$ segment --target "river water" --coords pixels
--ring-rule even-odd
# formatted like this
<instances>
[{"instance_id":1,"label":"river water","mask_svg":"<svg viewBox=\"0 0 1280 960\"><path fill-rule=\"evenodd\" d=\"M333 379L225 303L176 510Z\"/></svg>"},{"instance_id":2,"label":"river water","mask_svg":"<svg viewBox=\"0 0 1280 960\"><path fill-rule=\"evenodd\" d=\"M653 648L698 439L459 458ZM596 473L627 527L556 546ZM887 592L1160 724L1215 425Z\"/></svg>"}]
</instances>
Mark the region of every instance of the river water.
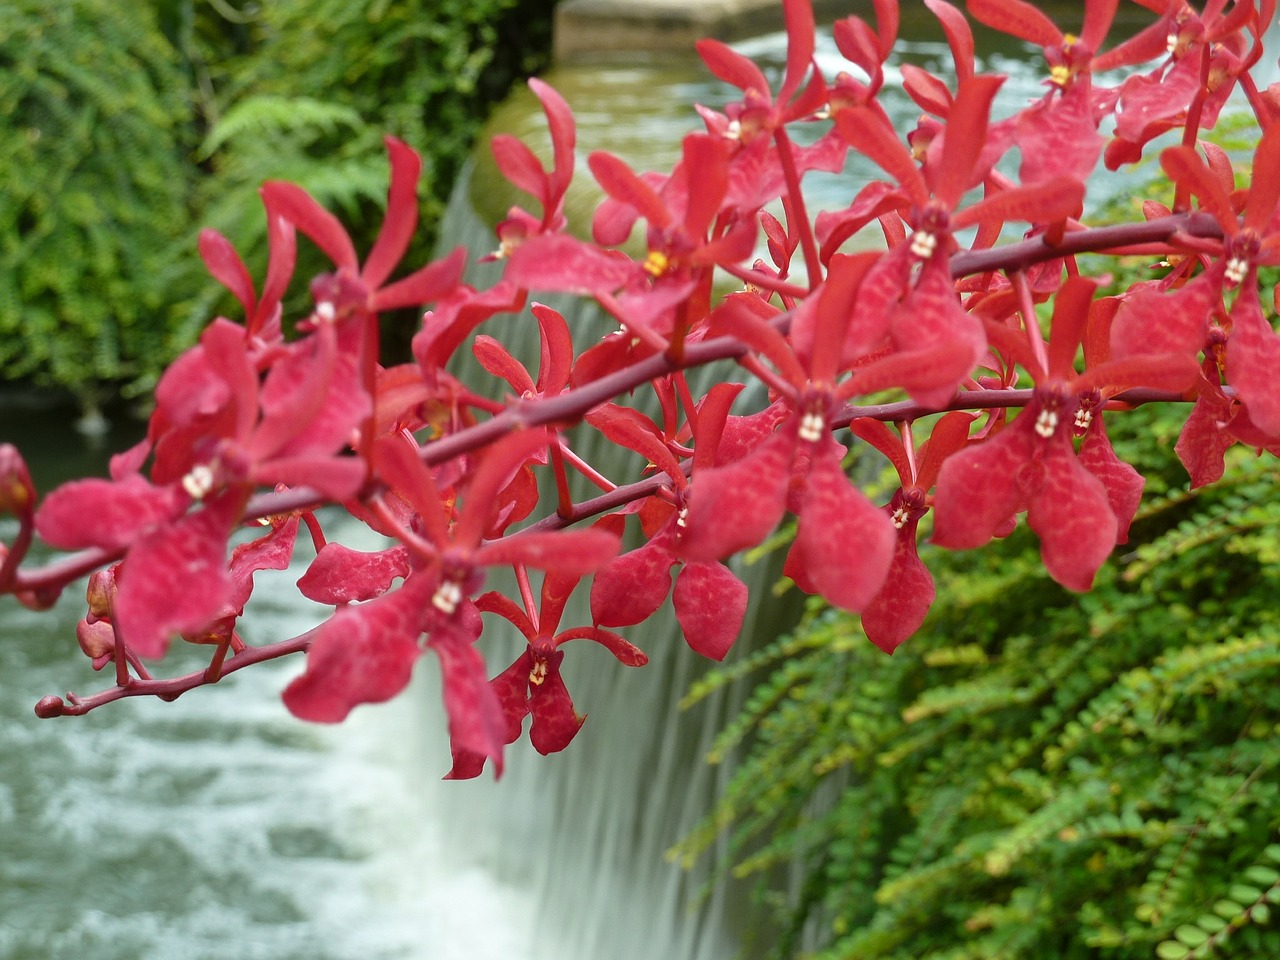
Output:
<instances>
[{"instance_id":1,"label":"river water","mask_svg":"<svg viewBox=\"0 0 1280 960\"><path fill-rule=\"evenodd\" d=\"M339 728L299 724L279 704L279 689L302 667L298 660L248 669L172 704L126 700L83 717L39 722L30 709L39 696L108 685L77 652L73 625L83 611L83 592L70 588L53 616L33 614L0 597L0 960L85 956L100 960L550 960L726 960L738 952L754 922L739 890L721 884L707 900L694 897L704 873L682 874L662 853L705 812L728 773L699 761L744 694L736 688L683 715L675 704L704 667L683 646L669 612L630 634L653 658L646 670L625 670L592 644L569 647L564 672L579 709L592 715L567 752L538 758L525 741L514 746L502 782L441 783L449 758L432 663L424 661L411 691L391 704L360 708ZM579 112L581 160L591 148L615 149L640 170L669 166L680 133L696 126L689 103L721 104L729 94L694 65L602 64L554 71L548 78ZM108 449L129 443L127 430L96 448L70 431L62 415L0 409L0 438L21 444L43 489L78 472L103 472ZM297 570L261 576L245 631L250 643L298 634L317 618L291 587ZM493 241L484 228L508 203L480 157L476 183L454 197L449 238L483 252ZM1036 95L1038 78L1023 49L1004 49L989 65L1013 76L1001 94L1007 110ZM537 136L542 124L533 98L516 96L496 119L503 130ZM827 177L814 181L814 206L842 206L852 193L849 179ZM745 646L772 636L793 612L783 603L765 620L752 613ZM916 61L945 63L946 49L935 37L907 45ZM782 66L782 38L777 35L741 46ZM496 670L519 649L500 635L485 650ZM768 598L769 570L752 569L753 596ZM889 106L905 118L915 109L900 99ZM165 671L183 671L181 652ZM828 40L818 56L835 55Z\"/></svg>"}]
</instances>

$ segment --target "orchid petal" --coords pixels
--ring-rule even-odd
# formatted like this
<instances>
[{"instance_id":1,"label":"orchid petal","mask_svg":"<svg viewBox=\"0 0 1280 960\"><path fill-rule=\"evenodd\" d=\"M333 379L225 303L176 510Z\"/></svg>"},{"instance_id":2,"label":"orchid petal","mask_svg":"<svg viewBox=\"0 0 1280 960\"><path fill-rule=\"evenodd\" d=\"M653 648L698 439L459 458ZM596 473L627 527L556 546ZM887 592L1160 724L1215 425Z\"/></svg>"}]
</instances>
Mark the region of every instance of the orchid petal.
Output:
<instances>
[{"instance_id":1,"label":"orchid petal","mask_svg":"<svg viewBox=\"0 0 1280 960\"><path fill-rule=\"evenodd\" d=\"M382 551L368 552L357 551L335 542L329 542L322 547L297 584L302 595L316 602L335 605L353 602L367 601L384 594L389 590L394 579L407 577L410 570L408 550L404 546L398 545Z\"/></svg>"},{"instance_id":2,"label":"orchid petal","mask_svg":"<svg viewBox=\"0 0 1280 960\"><path fill-rule=\"evenodd\" d=\"M696 652L715 661L722 660L738 637L745 617L748 598L748 588L723 564L712 562L686 564L677 576L673 593L673 600L676 616L689 646Z\"/></svg>"},{"instance_id":3,"label":"orchid petal","mask_svg":"<svg viewBox=\"0 0 1280 960\"><path fill-rule=\"evenodd\" d=\"M1099 412L1096 416L1079 449L1079 461L1089 472L1100 480L1105 488L1110 506L1117 522L1116 543L1121 544L1128 542L1129 528L1140 504L1145 478L1132 466L1117 458L1106 432L1104 422Z\"/></svg>"},{"instance_id":4,"label":"orchid petal","mask_svg":"<svg viewBox=\"0 0 1280 960\"><path fill-rule=\"evenodd\" d=\"M309 237L337 267L355 274L358 270L358 258L351 240L339 220L298 185L281 181L269 181L260 189L268 210L274 210L294 224L297 229Z\"/></svg>"},{"instance_id":5,"label":"orchid petal","mask_svg":"<svg viewBox=\"0 0 1280 960\"><path fill-rule=\"evenodd\" d=\"M243 495L233 492L207 501L203 508L172 523L146 533L134 543L117 575L117 592L113 608L113 621L129 648L142 657L162 657L173 634L195 632L207 626L223 610L233 586L226 567L227 542L244 502Z\"/></svg>"},{"instance_id":6,"label":"orchid petal","mask_svg":"<svg viewBox=\"0 0 1280 960\"><path fill-rule=\"evenodd\" d=\"M918 556L917 539L918 517L912 517L898 530L893 556L884 585L861 614L863 628L871 642L889 655L916 631L923 622L935 597L935 588L931 574Z\"/></svg>"},{"instance_id":7,"label":"orchid petal","mask_svg":"<svg viewBox=\"0 0 1280 960\"><path fill-rule=\"evenodd\" d=\"M422 587L407 586L363 605L343 607L317 629L308 649L306 671L287 686L282 697L287 708L300 719L328 723L341 722L358 704L385 702L406 688L419 654L422 606L426 599Z\"/></svg>"},{"instance_id":8,"label":"orchid petal","mask_svg":"<svg viewBox=\"0 0 1280 960\"><path fill-rule=\"evenodd\" d=\"M465 247L458 247L445 257L431 262L407 276L376 291L370 299L370 308L375 311L386 311L410 307L416 308L428 303L439 301L453 291L460 285L467 258Z\"/></svg>"},{"instance_id":9,"label":"orchid petal","mask_svg":"<svg viewBox=\"0 0 1280 960\"><path fill-rule=\"evenodd\" d=\"M611 559L596 572L590 591L592 618L596 624L606 626L625 626L643 622L659 608L671 589L670 569L677 563L665 536L661 536L636 549Z\"/></svg>"},{"instance_id":10,"label":"orchid petal","mask_svg":"<svg viewBox=\"0 0 1280 960\"><path fill-rule=\"evenodd\" d=\"M427 645L437 656L441 666L444 703L449 720L449 734L452 745L494 759L496 777L502 773L502 749L506 741L507 720L496 694L487 681L484 661L474 645L455 629L434 630Z\"/></svg>"},{"instance_id":11,"label":"orchid petal","mask_svg":"<svg viewBox=\"0 0 1280 960\"><path fill-rule=\"evenodd\" d=\"M985 545L1008 520L1026 506L1035 489L1026 489L1022 480L1028 479L1023 467L1031 461L1034 451L1034 438L1029 425L1024 426L1021 421L1029 415L1025 411L1000 433L982 442L970 445L947 458L939 471L934 502L935 521L932 542L947 549L969 549Z\"/></svg>"},{"instance_id":12,"label":"orchid petal","mask_svg":"<svg viewBox=\"0 0 1280 960\"><path fill-rule=\"evenodd\" d=\"M743 458L729 464L699 471L693 477L686 528L677 548L683 557L696 562L716 560L761 542L775 527L784 513L795 441L794 426L774 434Z\"/></svg>"},{"instance_id":13,"label":"orchid petal","mask_svg":"<svg viewBox=\"0 0 1280 960\"><path fill-rule=\"evenodd\" d=\"M530 741L538 752L545 755L563 750L574 738L585 720L585 716L577 714L558 668L558 663L548 672L541 685L532 690L529 700L529 708L532 718L530 733ZM557 660L564 655L556 651Z\"/></svg>"},{"instance_id":14,"label":"orchid petal","mask_svg":"<svg viewBox=\"0 0 1280 960\"><path fill-rule=\"evenodd\" d=\"M522 532L484 543L477 552L477 562L486 565L499 565L519 563L541 570L555 570L560 573L581 575L595 571L616 555L619 548L619 540L613 533L593 528L584 530L569 530L554 532Z\"/></svg>"},{"instance_id":15,"label":"orchid petal","mask_svg":"<svg viewBox=\"0 0 1280 960\"><path fill-rule=\"evenodd\" d=\"M241 305L246 317L253 316L257 304L256 297L250 275L242 260L228 239L218 231L207 228L200 232L198 240L199 253L211 275L221 284L229 290Z\"/></svg>"},{"instance_id":16,"label":"orchid petal","mask_svg":"<svg viewBox=\"0 0 1280 960\"><path fill-rule=\"evenodd\" d=\"M1032 497L1028 514L1028 526L1040 537L1042 559L1051 577L1066 588L1079 592L1090 590L1095 575L1117 543L1118 524L1103 484L1080 463L1067 443L1051 443L1043 460L1043 483Z\"/></svg>"},{"instance_id":17,"label":"orchid petal","mask_svg":"<svg viewBox=\"0 0 1280 960\"><path fill-rule=\"evenodd\" d=\"M389 155L391 173L385 217L377 238L366 259L361 276L367 287L372 290L379 288L390 275L406 251L417 225L418 217L417 186L421 174L422 162L417 152L396 137L386 136L384 142Z\"/></svg>"},{"instance_id":18,"label":"orchid petal","mask_svg":"<svg viewBox=\"0 0 1280 960\"><path fill-rule=\"evenodd\" d=\"M838 456L832 451L815 457L806 477L796 542L808 578L828 602L845 610L858 611L868 606L884 584L894 550L895 531L887 516L854 487L841 469Z\"/></svg>"},{"instance_id":19,"label":"orchid petal","mask_svg":"<svg viewBox=\"0 0 1280 960\"><path fill-rule=\"evenodd\" d=\"M1251 277L1241 287L1231 311L1233 326L1226 350L1226 374L1228 382L1236 389L1238 398L1244 403L1251 420L1262 432L1271 436L1280 435L1280 381L1276 380L1280 367L1280 338L1272 329L1262 313L1255 280Z\"/></svg>"}]
</instances>

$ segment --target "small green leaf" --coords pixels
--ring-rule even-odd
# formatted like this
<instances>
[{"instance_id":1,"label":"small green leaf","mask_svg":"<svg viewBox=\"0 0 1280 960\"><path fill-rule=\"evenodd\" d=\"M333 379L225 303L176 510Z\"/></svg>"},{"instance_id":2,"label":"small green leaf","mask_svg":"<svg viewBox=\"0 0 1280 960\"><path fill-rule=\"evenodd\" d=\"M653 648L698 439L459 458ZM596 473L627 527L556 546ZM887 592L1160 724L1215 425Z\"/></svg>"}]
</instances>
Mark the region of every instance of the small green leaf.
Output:
<instances>
[{"instance_id":1,"label":"small green leaf","mask_svg":"<svg viewBox=\"0 0 1280 960\"><path fill-rule=\"evenodd\" d=\"M1187 924L1178 927L1174 932L1174 936L1180 941L1190 947L1196 947L1208 941L1209 935L1199 927Z\"/></svg>"},{"instance_id":2,"label":"small green leaf","mask_svg":"<svg viewBox=\"0 0 1280 960\"><path fill-rule=\"evenodd\" d=\"M1271 844L1263 849L1263 855L1280 864L1280 844Z\"/></svg>"},{"instance_id":3,"label":"small green leaf","mask_svg":"<svg viewBox=\"0 0 1280 960\"><path fill-rule=\"evenodd\" d=\"M1255 887L1244 884L1233 884L1228 891L1230 897L1242 903L1251 903L1258 900L1262 897L1262 891Z\"/></svg>"},{"instance_id":4,"label":"small green leaf","mask_svg":"<svg viewBox=\"0 0 1280 960\"><path fill-rule=\"evenodd\" d=\"M1220 917L1213 914L1206 914L1197 918L1196 923L1199 927L1211 934L1215 934L1225 929L1227 925L1227 921Z\"/></svg>"},{"instance_id":5,"label":"small green leaf","mask_svg":"<svg viewBox=\"0 0 1280 960\"><path fill-rule=\"evenodd\" d=\"M1243 874L1244 878L1266 887L1276 884L1280 879L1280 872L1264 865L1255 865L1246 869Z\"/></svg>"},{"instance_id":6,"label":"small green leaf","mask_svg":"<svg viewBox=\"0 0 1280 960\"><path fill-rule=\"evenodd\" d=\"M1190 948L1184 944L1174 940L1161 942L1156 949L1156 956L1162 960L1184 960L1190 953Z\"/></svg>"},{"instance_id":7,"label":"small green leaf","mask_svg":"<svg viewBox=\"0 0 1280 960\"><path fill-rule=\"evenodd\" d=\"M1259 902L1250 909L1249 915L1251 920L1257 924L1265 926L1269 921L1271 916L1270 907L1265 903Z\"/></svg>"},{"instance_id":8,"label":"small green leaf","mask_svg":"<svg viewBox=\"0 0 1280 960\"><path fill-rule=\"evenodd\" d=\"M1244 907L1233 900L1223 899L1216 902L1213 906L1213 911L1222 917L1228 920L1233 920L1244 912Z\"/></svg>"}]
</instances>

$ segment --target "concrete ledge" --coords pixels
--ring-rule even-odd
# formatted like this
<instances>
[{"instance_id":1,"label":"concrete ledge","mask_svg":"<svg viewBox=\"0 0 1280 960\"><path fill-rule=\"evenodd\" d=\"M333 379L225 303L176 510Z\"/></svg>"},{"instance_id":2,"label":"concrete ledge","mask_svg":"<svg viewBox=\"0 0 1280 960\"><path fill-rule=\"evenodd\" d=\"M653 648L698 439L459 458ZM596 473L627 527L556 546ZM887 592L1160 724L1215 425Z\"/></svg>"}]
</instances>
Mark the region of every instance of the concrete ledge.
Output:
<instances>
[{"instance_id":1,"label":"concrete ledge","mask_svg":"<svg viewBox=\"0 0 1280 960\"><path fill-rule=\"evenodd\" d=\"M784 22L781 0L562 0L555 9L553 41L555 61L559 63L616 53L664 53L676 56L693 56L695 41L707 37L727 41L782 30ZM822 6L835 8L838 4L817 2L814 6L820 17Z\"/></svg>"}]
</instances>

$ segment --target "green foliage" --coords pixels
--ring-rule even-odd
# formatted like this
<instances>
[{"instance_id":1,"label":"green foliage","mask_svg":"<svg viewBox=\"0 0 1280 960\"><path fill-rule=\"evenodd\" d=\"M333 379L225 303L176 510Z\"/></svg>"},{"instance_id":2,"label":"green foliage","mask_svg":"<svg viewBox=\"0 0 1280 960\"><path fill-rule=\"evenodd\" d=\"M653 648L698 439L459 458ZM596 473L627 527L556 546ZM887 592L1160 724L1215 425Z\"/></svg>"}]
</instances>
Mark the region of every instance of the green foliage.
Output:
<instances>
[{"instance_id":1,"label":"green foliage","mask_svg":"<svg viewBox=\"0 0 1280 960\"><path fill-rule=\"evenodd\" d=\"M360 249L369 249L381 221L389 174L382 136L398 135L424 154L423 227L406 263L415 267L428 259L444 203L488 109L517 81L546 65L553 0L280 0L264 4L157 0L127 5L100 0L17 0L0 5L0 183L0 377L61 384L89 404L125 384L140 392L218 309L236 316L233 300L206 276L195 254L198 228L209 225L230 236L256 274L265 267L265 222L256 190L267 178L297 181L343 217ZM324 260L304 243L297 273L302 279L328 268ZM305 298L306 283L298 282L292 293Z\"/></svg>"},{"instance_id":2,"label":"green foliage","mask_svg":"<svg viewBox=\"0 0 1280 960\"><path fill-rule=\"evenodd\" d=\"M264 5L249 24L250 49L234 62L216 102L204 149L217 176L208 184L209 221L249 248L264 236L254 192L263 179L291 179L359 223L353 233L370 243L378 225L388 178L382 136L396 135L424 154L424 229L414 256L423 260L434 241L434 228L454 181L489 110L519 80L546 66L553 0L282 0Z\"/></svg>"},{"instance_id":3,"label":"green foliage","mask_svg":"<svg viewBox=\"0 0 1280 960\"><path fill-rule=\"evenodd\" d=\"M1238 456L1223 484L1189 494L1168 463L1179 411L1137 412L1122 418L1135 438L1118 451L1154 474L1156 493L1090 595L1070 596L1044 575L1034 540L1020 531L996 549L978 554L924 553L938 581L938 599L925 629L889 659L867 642L856 619L812 604L802 626L755 657L750 665L773 667L713 752L716 760L741 743L744 756L718 808L672 855L689 861L727 835L735 874L758 877L761 899L775 908L780 930L771 957L947 959L1280 957L1280 701L1280 610L1273 601L1280 586L1280 481L1273 461Z\"/></svg>"},{"instance_id":4,"label":"green foliage","mask_svg":"<svg viewBox=\"0 0 1280 960\"><path fill-rule=\"evenodd\" d=\"M171 311L175 249L190 218L189 198L195 171L184 159L193 136L185 80L177 59L147 6L99 0L13 0L0 8L0 172L0 376L64 384L90 402L96 382L127 380L163 361L169 352L164 335Z\"/></svg>"}]
</instances>

